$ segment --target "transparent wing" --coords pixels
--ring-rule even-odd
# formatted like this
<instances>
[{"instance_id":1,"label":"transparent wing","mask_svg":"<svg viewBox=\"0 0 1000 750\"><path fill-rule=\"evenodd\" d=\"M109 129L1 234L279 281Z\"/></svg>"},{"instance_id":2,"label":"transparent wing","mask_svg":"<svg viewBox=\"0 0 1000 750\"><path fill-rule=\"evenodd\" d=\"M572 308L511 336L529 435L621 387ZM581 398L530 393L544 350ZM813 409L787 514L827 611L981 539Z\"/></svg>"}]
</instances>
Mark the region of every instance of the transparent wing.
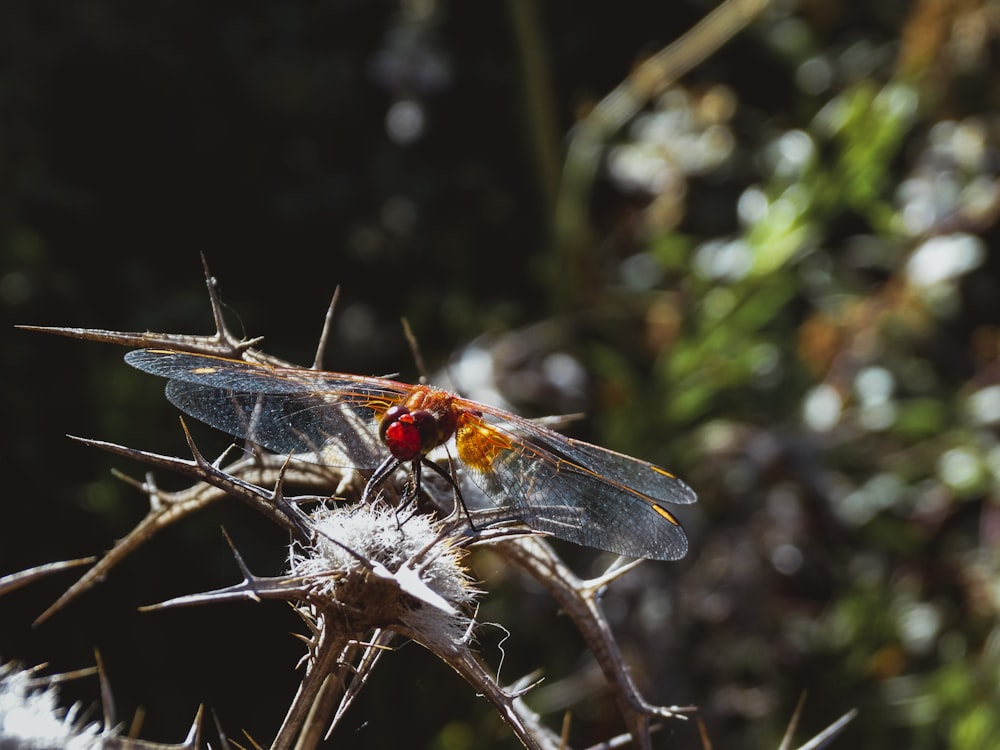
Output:
<instances>
[{"instance_id":1,"label":"transparent wing","mask_svg":"<svg viewBox=\"0 0 1000 750\"><path fill-rule=\"evenodd\" d=\"M689 504L697 500L694 491L671 474L649 463L565 437L529 421L486 407L485 414L491 422L465 411L456 433L456 450L471 479L501 508L510 508L511 514L536 529L548 532L558 538L628 556L670 560L683 557L687 551L687 537L666 504Z\"/></svg>"},{"instance_id":2,"label":"transparent wing","mask_svg":"<svg viewBox=\"0 0 1000 750\"><path fill-rule=\"evenodd\" d=\"M564 436L528 420L482 404L455 398L458 417L455 443L459 459L470 479L499 507L530 526L561 539L633 557L676 560L687 552L687 538L666 505L695 503L695 492L675 476L649 463ZM182 411L225 432L249 440L278 453L328 465L370 469L380 464L387 453L377 434L378 421L389 407L405 400L414 387L386 379L276 367L205 355L150 349L127 353L126 362L142 371L168 378L167 397Z\"/></svg>"},{"instance_id":3,"label":"transparent wing","mask_svg":"<svg viewBox=\"0 0 1000 750\"><path fill-rule=\"evenodd\" d=\"M279 454L290 455L324 465L370 469L378 465L386 455L377 433L378 420L387 408L403 399L409 387L394 381L292 368L282 368L217 357L164 350L135 350L125 356L126 362L140 370L169 379L166 389L167 398L185 413L229 434L249 440Z\"/></svg>"}]
</instances>

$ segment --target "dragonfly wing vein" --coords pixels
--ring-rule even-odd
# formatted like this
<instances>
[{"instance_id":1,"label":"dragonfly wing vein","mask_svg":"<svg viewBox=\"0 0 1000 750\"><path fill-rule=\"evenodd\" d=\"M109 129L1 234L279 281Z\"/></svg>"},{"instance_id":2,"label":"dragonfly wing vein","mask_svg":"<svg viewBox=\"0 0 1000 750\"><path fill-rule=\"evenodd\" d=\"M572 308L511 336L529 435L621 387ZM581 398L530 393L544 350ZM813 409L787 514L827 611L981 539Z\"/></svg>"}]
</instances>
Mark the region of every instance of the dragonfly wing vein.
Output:
<instances>
[{"instance_id":1,"label":"dragonfly wing vein","mask_svg":"<svg viewBox=\"0 0 1000 750\"><path fill-rule=\"evenodd\" d=\"M496 441L468 440L458 450L469 476L497 506L536 529L550 533L557 538L629 556L668 560L682 558L687 550L687 539L680 526L669 521L656 511L650 499L617 481L608 481L589 467L556 455L546 447L518 440L510 433L508 449L498 448Z\"/></svg>"},{"instance_id":2,"label":"dragonfly wing vein","mask_svg":"<svg viewBox=\"0 0 1000 750\"><path fill-rule=\"evenodd\" d=\"M331 466L364 469L374 468L384 458L384 448L377 438L373 409L358 404L302 393L286 394L242 392L178 380L170 380L166 389L167 398L181 410L207 424L237 437L244 438L281 455L293 455L307 461Z\"/></svg>"}]
</instances>

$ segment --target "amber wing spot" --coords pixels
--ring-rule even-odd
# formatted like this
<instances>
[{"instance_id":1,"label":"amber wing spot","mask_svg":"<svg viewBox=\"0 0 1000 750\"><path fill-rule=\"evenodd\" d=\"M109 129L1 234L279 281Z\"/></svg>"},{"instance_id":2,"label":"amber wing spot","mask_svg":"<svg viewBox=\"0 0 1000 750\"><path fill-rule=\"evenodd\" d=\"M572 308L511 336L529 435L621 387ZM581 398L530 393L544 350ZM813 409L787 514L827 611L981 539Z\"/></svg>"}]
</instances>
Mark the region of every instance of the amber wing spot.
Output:
<instances>
[{"instance_id":1,"label":"amber wing spot","mask_svg":"<svg viewBox=\"0 0 1000 750\"><path fill-rule=\"evenodd\" d=\"M662 507L655 504L651 506L653 510L669 522L675 526L680 526L679 522L672 514Z\"/></svg>"},{"instance_id":2,"label":"amber wing spot","mask_svg":"<svg viewBox=\"0 0 1000 750\"><path fill-rule=\"evenodd\" d=\"M490 470L498 459L505 453L511 450L513 446L511 440L484 423L480 423L467 419L462 419L456 431L456 447L460 460L471 469L482 472Z\"/></svg>"},{"instance_id":3,"label":"amber wing spot","mask_svg":"<svg viewBox=\"0 0 1000 750\"><path fill-rule=\"evenodd\" d=\"M192 374L205 375L209 375L213 374L217 372L217 368L213 367L201 367L197 368L194 368L191 370Z\"/></svg>"},{"instance_id":4,"label":"amber wing spot","mask_svg":"<svg viewBox=\"0 0 1000 750\"><path fill-rule=\"evenodd\" d=\"M672 479L677 479L676 475L669 472L656 466L649 466L653 471L657 473Z\"/></svg>"},{"instance_id":5,"label":"amber wing spot","mask_svg":"<svg viewBox=\"0 0 1000 750\"><path fill-rule=\"evenodd\" d=\"M366 397L351 397L349 398L345 396L340 399L341 402L354 404L372 411L372 418L375 423L378 424L388 409L399 401L391 401L380 398L378 399Z\"/></svg>"}]
</instances>

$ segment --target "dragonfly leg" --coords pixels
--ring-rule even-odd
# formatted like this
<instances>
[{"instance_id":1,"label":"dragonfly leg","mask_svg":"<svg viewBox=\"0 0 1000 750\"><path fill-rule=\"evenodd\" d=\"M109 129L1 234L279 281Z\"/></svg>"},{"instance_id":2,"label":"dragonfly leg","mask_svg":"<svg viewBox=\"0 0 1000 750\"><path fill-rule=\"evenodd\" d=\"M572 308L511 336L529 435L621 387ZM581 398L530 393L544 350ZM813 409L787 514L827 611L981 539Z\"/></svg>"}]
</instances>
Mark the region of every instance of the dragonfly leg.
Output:
<instances>
[{"instance_id":1,"label":"dragonfly leg","mask_svg":"<svg viewBox=\"0 0 1000 750\"><path fill-rule=\"evenodd\" d=\"M417 458L411 462L411 472L407 479L407 485L401 497L397 510L397 523L400 528L412 517L420 511L422 503L420 498L422 485L421 460Z\"/></svg>"},{"instance_id":2,"label":"dragonfly leg","mask_svg":"<svg viewBox=\"0 0 1000 750\"><path fill-rule=\"evenodd\" d=\"M370 504L378 486L385 482L399 467L403 461L391 456L383 461L376 469L366 484L361 497L361 503Z\"/></svg>"}]
</instances>

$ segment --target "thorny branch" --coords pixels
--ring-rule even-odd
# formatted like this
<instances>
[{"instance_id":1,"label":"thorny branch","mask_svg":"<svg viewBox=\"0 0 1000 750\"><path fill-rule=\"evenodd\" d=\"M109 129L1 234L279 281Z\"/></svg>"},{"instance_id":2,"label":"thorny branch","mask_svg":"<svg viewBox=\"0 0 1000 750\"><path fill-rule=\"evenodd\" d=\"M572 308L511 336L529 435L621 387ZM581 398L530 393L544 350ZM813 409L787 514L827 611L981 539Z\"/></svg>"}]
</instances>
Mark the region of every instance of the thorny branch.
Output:
<instances>
[{"instance_id":1,"label":"thorny branch","mask_svg":"<svg viewBox=\"0 0 1000 750\"><path fill-rule=\"evenodd\" d=\"M539 680L528 677L505 689L470 646L477 627L474 590L464 561L467 547L488 544L497 555L539 581L573 620L608 680L632 742L641 748L650 748L654 720L667 720L694 709L651 705L638 693L599 603L599 591L635 565L615 565L595 580L582 580L569 570L544 540L516 525L490 525L490 513L475 512L476 528L470 527L467 514L459 511L440 521L426 515L408 516L403 523L391 504L399 499L391 495L363 508L327 500L333 497L359 498L363 484L357 472L297 462L257 449L223 465L225 454L213 463L202 455L184 428L192 460L166 456L95 440L75 438L86 444L187 477L196 483L183 491L163 492L149 473L143 481L125 479L148 497L150 508L145 518L38 619L46 619L102 578L122 560L159 531L223 497L233 495L289 533L293 540L290 572L273 578L253 575L233 548L244 581L224 589L177 598L146 609L203 604L235 599L291 601L307 625L305 673L271 748L312 748L332 732L397 637L418 642L446 663L489 701L526 748L567 748L566 738L550 731L522 699ZM205 269L216 332L208 337L67 328L30 328L72 337L138 347L157 347L285 365L254 347L260 339L238 339L226 328L216 281ZM321 362L333 309L327 316L313 368ZM286 483L317 491L314 495L285 496ZM834 737L850 717L845 717L813 741ZM32 570L5 581L8 586L49 571ZM624 736L608 740L607 747L620 745ZM448 507L449 498L436 498L438 507ZM53 572L79 562L54 565Z\"/></svg>"}]
</instances>

